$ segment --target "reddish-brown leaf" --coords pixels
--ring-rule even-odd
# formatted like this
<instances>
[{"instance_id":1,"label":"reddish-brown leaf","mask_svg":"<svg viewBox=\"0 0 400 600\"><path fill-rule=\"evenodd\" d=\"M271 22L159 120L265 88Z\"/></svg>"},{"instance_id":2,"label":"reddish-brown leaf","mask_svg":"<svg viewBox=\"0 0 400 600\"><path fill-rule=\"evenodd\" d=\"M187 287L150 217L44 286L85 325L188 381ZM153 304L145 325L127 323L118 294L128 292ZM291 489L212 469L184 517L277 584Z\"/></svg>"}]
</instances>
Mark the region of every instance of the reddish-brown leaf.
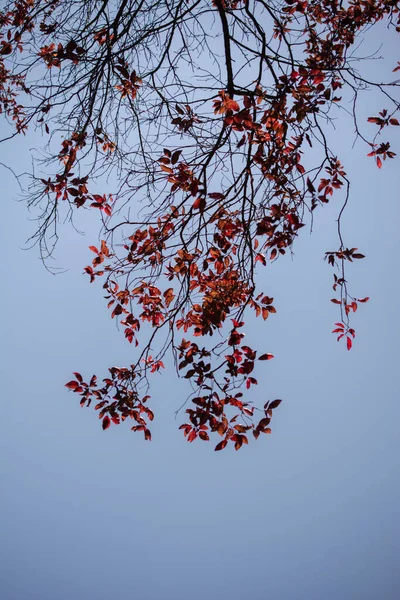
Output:
<instances>
[{"instance_id":1,"label":"reddish-brown leaf","mask_svg":"<svg viewBox=\"0 0 400 600\"><path fill-rule=\"evenodd\" d=\"M198 197L193 204L193 209L197 210L198 209L202 212L205 210L206 206L206 201L204 197Z\"/></svg>"},{"instance_id":2,"label":"reddish-brown leaf","mask_svg":"<svg viewBox=\"0 0 400 600\"><path fill-rule=\"evenodd\" d=\"M266 353L261 356L260 356L258 360L270 360L274 358L274 355L273 355L269 353Z\"/></svg>"},{"instance_id":3,"label":"reddish-brown leaf","mask_svg":"<svg viewBox=\"0 0 400 600\"><path fill-rule=\"evenodd\" d=\"M193 442L196 438L197 437L197 433L195 429L193 428L192 428L187 437L187 441L189 442Z\"/></svg>"},{"instance_id":4,"label":"reddish-brown leaf","mask_svg":"<svg viewBox=\"0 0 400 600\"><path fill-rule=\"evenodd\" d=\"M217 451L223 450L226 446L227 444L227 440L225 439L223 440L217 444L214 450Z\"/></svg>"},{"instance_id":5,"label":"reddish-brown leaf","mask_svg":"<svg viewBox=\"0 0 400 600\"><path fill-rule=\"evenodd\" d=\"M172 155L171 160L171 164L176 164L179 158L181 153L182 153L182 150L176 150Z\"/></svg>"},{"instance_id":6,"label":"reddish-brown leaf","mask_svg":"<svg viewBox=\"0 0 400 600\"><path fill-rule=\"evenodd\" d=\"M74 390L79 387L79 383L77 381L73 380L69 382L64 386L72 390Z\"/></svg>"},{"instance_id":7,"label":"reddish-brown leaf","mask_svg":"<svg viewBox=\"0 0 400 600\"><path fill-rule=\"evenodd\" d=\"M274 409L278 407L281 403L282 401L281 399L277 399L273 401L269 404L269 409Z\"/></svg>"},{"instance_id":8,"label":"reddish-brown leaf","mask_svg":"<svg viewBox=\"0 0 400 600\"><path fill-rule=\"evenodd\" d=\"M105 430L109 428L111 424L111 421L109 417L107 416L106 416L103 418L102 425L103 430Z\"/></svg>"}]
</instances>

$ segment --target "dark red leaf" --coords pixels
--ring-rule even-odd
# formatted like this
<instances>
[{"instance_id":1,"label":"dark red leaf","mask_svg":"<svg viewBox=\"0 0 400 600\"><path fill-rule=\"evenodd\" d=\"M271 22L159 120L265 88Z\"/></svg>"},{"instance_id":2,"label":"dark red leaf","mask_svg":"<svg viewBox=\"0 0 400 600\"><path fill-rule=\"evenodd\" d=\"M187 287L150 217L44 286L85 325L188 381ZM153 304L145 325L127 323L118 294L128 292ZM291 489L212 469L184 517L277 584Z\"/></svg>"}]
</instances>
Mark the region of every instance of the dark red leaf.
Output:
<instances>
[{"instance_id":1,"label":"dark red leaf","mask_svg":"<svg viewBox=\"0 0 400 600\"><path fill-rule=\"evenodd\" d=\"M73 380L69 382L64 386L72 390L74 390L79 387L79 383L77 381Z\"/></svg>"},{"instance_id":2,"label":"dark red leaf","mask_svg":"<svg viewBox=\"0 0 400 600\"><path fill-rule=\"evenodd\" d=\"M309 177L308 176L306 181L307 185L307 188L310 193L314 194L316 191L315 187L314 186Z\"/></svg>"},{"instance_id":3,"label":"dark red leaf","mask_svg":"<svg viewBox=\"0 0 400 600\"><path fill-rule=\"evenodd\" d=\"M176 164L179 158L181 153L182 153L182 150L176 150L172 155L171 160L171 164Z\"/></svg>"},{"instance_id":4,"label":"dark red leaf","mask_svg":"<svg viewBox=\"0 0 400 600\"><path fill-rule=\"evenodd\" d=\"M223 450L226 446L227 444L227 440L225 439L223 440L217 444L214 450L217 451Z\"/></svg>"},{"instance_id":5,"label":"dark red leaf","mask_svg":"<svg viewBox=\"0 0 400 600\"><path fill-rule=\"evenodd\" d=\"M274 358L274 355L270 354L271 353L267 353L260 356L258 360L270 360Z\"/></svg>"},{"instance_id":6,"label":"dark red leaf","mask_svg":"<svg viewBox=\"0 0 400 600\"><path fill-rule=\"evenodd\" d=\"M279 406L282 401L281 399L277 399L273 401L269 404L269 409L274 409Z\"/></svg>"},{"instance_id":7,"label":"dark red leaf","mask_svg":"<svg viewBox=\"0 0 400 600\"><path fill-rule=\"evenodd\" d=\"M203 212L206 207L206 199L205 201L204 197L198 197L193 204L193 209L197 210L198 209L201 211L199 212Z\"/></svg>"},{"instance_id":8,"label":"dark red leaf","mask_svg":"<svg viewBox=\"0 0 400 600\"><path fill-rule=\"evenodd\" d=\"M105 416L102 422L102 426L103 430L105 430L109 428L111 424L111 421L109 417L107 416Z\"/></svg>"}]
</instances>

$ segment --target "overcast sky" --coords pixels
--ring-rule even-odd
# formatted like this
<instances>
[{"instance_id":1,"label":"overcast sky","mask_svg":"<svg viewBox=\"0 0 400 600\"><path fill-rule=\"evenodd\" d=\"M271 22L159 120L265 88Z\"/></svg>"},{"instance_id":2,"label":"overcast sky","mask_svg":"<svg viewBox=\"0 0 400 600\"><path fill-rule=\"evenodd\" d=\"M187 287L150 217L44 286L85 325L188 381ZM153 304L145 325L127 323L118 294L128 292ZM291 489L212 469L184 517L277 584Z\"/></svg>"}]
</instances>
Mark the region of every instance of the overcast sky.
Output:
<instances>
[{"instance_id":1,"label":"overcast sky","mask_svg":"<svg viewBox=\"0 0 400 600\"><path fill-rule=\"evenodd\" d=\"M278 600L396 600L400 597L399 454L399 254L399 156L378 171L362 146L351 148L352 138L342 127L332 136L352 181L351 201L344 220L344 231L350 244L368 256L348 270L355 295L372 297L369 303L361 306L354 320L357 334L353 350L348 353L330 332L338 314L330 301L332 271L322 259L325 251L337 247L334 221L338 205L319 208L312 237L303 229L292 260L289 256L264 270L264 291L274 298L278 313L265 324L258 323L247 332L263 351L274 353L257 393L260 401L283 398L272 422L273 433L236 452L231 448L216 454L212 443L187 444L178 428L185 416L174 414L184 398L186 387L169 371L155 377L151 403L156 413L151 444L122 424L103 432L93 410L80 408L76 397L62 386L75 370L105 377L108 366L130 364L131 349L108 316L100 283L90 285L81 270L91 259L88 246L98 241L92 213L78 222L87 233L82 236L67 226L63 227L54 265L67 271L55 277L43 268L36 249L21 249L34 228L24 205L15 201L19 188L10 172L1 167L3 212L1 235L3 293L1 297L2 358L1 481L0 507L3 520L1 541L0 594L4 600L154 600L271 598ZM29 164L29 148L40 143L33 135L11 142L0 159L22 172ZM381 104L372 101L362 109L363 117L371 116Z\"/></svg>"}]
</instances>

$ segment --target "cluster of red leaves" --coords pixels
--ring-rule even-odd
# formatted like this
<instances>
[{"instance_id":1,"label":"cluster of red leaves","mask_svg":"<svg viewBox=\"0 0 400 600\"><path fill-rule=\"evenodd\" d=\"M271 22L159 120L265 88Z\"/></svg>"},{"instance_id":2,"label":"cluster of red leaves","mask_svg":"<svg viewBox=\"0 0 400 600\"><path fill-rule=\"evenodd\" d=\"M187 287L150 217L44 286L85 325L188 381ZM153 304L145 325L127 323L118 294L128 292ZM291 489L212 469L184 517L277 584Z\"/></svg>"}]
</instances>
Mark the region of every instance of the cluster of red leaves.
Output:
<instances>
[{"instance_id":1,"label":"cluster of red leaves","mask_svg":"<svg viewBox=\"0 0 400 600\"><path fill-rule=\"evenodd\" d=\"M247 402L240 399L244 396L242 392L230 393L230 379L242 376L246 383L246 388L257 384L257 380L249 375L253 370L257 352L249 347L241 344L244 334L238 331L244 324L233 319L233 328L229 334L228 343L232 353L225 356L225 373L229 376L224 378L224 383L219 387L220 392L213 391L217 369L213 370L210 361L211 353L204 348L200 349L197 344L183 339L179 347L179 371L188 368L184 376L188 379L193 379L205 394L192 398L192 403L196 406L186 410L190 422L182 424L180 428L189 442L193 441L198 437L203 440L209 440L209 434L215 432L225 439L216 445L215 450L221 450L227 446L228 442L232 442L237 450L244 444L249 443L245 433L251 431L256 439L261 432L270 434L271 430L267 426L270 422L272 415L272 410L281 403L279 399L265 405L265 414L256 425L253 421L255 408ZM226 412L227 407L236 409L236 413L229 419ZM263 354L258 360L268 360L274 357L270 354ZM240 417L242 423L236 423Z\"/></svg>"},{"instance_id":2,"label":"cluster of red leaves","mask_svg":"<svg viewBox=\"0 0 400 600\"><path fill-rule=\"evenodd\" d=\"M104 285L112 318L121 316L127 340L139 345L137 336L142 321L147 322L157 330L167 322L177 330L190 331L196 337L208 336L221 329L228 315L240 313L246 305L264 319L276 312L271 298L262 293L254 296L254 289L241 275L237 257L244 226L237 212L229 210L224 192L206 192L194 170L182 159L182 150L166 150L158 161L173 193L181 191L188 197L197 197L190 210L210 214L214 229L213 242L205 252L197 248L189 251L182 248L176 251L174 259L165 265L164 253L181 219L186 218L186 211L172 206L164 216L158 219L158 225L139 229L131 235L125 249L127 253L116 269L109 265L99 272L94 269L106 259L115 258L103 240L101 249L90 247L96 255L91 266L85 268L93 281L96 275L110 272ZM255 407L242 400L242 393L235 391L242 384L248 390L259 382L253 375L258 352L242 343L244 322L233 319L234 326L226 340L226 349L232 349L214 364L215 356L211 351L185 339L176 347L179 361L178 368L198 391L192 402L195 408L188 408L189 422L180 426L189 443L197 439L208 440L212 432L225 438L215 446L220 451L231 441L237 450L248 442L247 432L251 431L256 439L261 432L270 433L269 423L274 409L280 404L280 400L265 405L265 414L258 423L253 421ZM299 106L293 107L295 118L282 106L273 106L264 112L259 122L249 115L251 99L245 96L243 109L224 92L214 103L214 113L222 115L225 125L235 131L248 131L248 139L255 148L254 160L267 179L272 180L277 190L284 185L290 201L282 199L268 207L267 214L254 224L254 260L264 265L285 253L304 224L299 215L299 189L289 186L289 179L282 175L296 170L301 176L306 172L301 163L301 137L286 142L286 119L299 119ZM172 286L162 291L158 286L144 281L130 289L119 285L113 277L124 275L140 265L140 269L164 267L167 278L180 284L186 280L190 295L183 302ZM310 194L313 210L318 202L325 203L344 184L345 172L336 157L325 167L326 177L321 178L317 188L308 176L303 194ZM148 356L128 370L132 389L136 390L133 380L141 381L147 372L154 373L164 366L161 360ZM364 257L353 248L327 253L329 264ZM355 333L350 326L341 323L339 339L346 335L348 350ZM343 307L347 316L353 308L345 289ZM263 361L273 358L272 354L264 353L257 359ZM227 416L226 408L236 408L237 412L231 417ZM114 380L117 393L113 399L120 399L119 382ZM120 404L113 402L113 410L118 412ZM223 379L217 378L224 366ZM335 275L337 286L343 282ZM133 313L133 305L140 308Z\"/></svg>"},{"instance_id":3,"label":"cluster of red leaves","mask_svg":"<svg viewBox=\"0 0 400 600\"><path fill-rule=\"evenodd\" d=\"M164 369L163 350L171 346L179 371L192 385L194 392L187 422L180 426L187 440L208 440L213 433L222 437L215 449L220 451L231 442L237 450L248 442L247 434L270 433L270 419L281 400L266 403L260 420L254 419L257 409L236 390L242 386L251 393L258 383L254 372L259 363L273 358L273 354L259 352L243 342L243 315L248 308L264 320L276 312L272 298L255 288L255 269L276 260L290 249L304 222L304 211L328 203L336 193L348 188L347 176L339 160L328 152L319 166L310 169L303 157L317 117L342 100L339 94L346 82L342 73L357 33L387 16L400 32L399 4L391 0L353 0L345 6L340 0L285 0L273 29L273 37L289 47L289 60L270 70L274 84L264 90L260 75L251 88L237 90L228 72L227 86L213 98L204 115L199 115L190 104L167 106L171 124L181 136L188 134L208 120L211 133L216 122L221 127L209 156L201 163L201 153L192 161L183 148L165 149L158 161L160 178L168 189L168 202L160 205L156 218L137 227L117 250L103 240L100 247L89 246L95 256L85 270L92 282L102 276L111 317L120 320L126 340L140 347L143 323L154 333L136 363L127 368L112 367L100 388L94 375L87 384L79 373L66 386L81 397L81 406L89 406L94 399L104 430L129 418L135 420L134 431L143 431L146 439L151 437L147 422L153 420L153 412L146 406L149 396L140 394L148 375ZM17 0L0 17L0 109L15 123L17 132L23 132L28 124L23 106L16 101L19 92L29 94L23 74L17 74L5 63L23 50L23 36L35 31L47 43L35 46L35 58L39 57L51 69L90 63L90 43L84 47L73 40L62 43L56 37L57 23L49 21L59 1L46 2L43 11L36 0ZM93 123L93 135L88 127L68 134L57 157L63 168L55 177L41 180L44 195L54 196L54 203L64 199L76 208L89 205L111 217L112 195L88 193L88 176L80 175L79 164L83 148L98 145L111 154L116 148L101 123ZM124 35L110 23L87 33L93 47L104 52L103 67L107 66L107 85L121 93L129 107L137 97L143 80L119 52L111 49ZM346 248L339 232L340 248L326 253L327 262L335 269L333 290L340 296L331 300L340 307L341 319L333 330L351 349L355 333L349 319L368 298L357 299L348 293L344 264L365 257L355 248ZM226 140L246 160L246 166L231 185L223 183L214 191L207 178L207 168ZM249 14L249 5L239 0L212 0L225 28L225 45L233 42L226 13L242 10ZM376 137L368 143L378 168L395 155L388 142L376 143ZM377 136L388 126L399 126L398 120L385 109L367 121L380 127ZM292 30L302 36L304 57L294 60L287 37ZM150 355L150 343L160 330L168 331L167 343L157 356ZM219 334L217 344L210 348L188 339L174 340L180 330L197 340ZM50 133L46 119L52 107L49 100L38 107L37 121ZM269 193L260 202L249 191L259 176ZM260 59L269 63L265 48ZM169 200L179 196L175 207ZM228 330L229 317L234 325Z\"/></svg>"},{"instance_id":4,"label":"cluster of red leaves","mask_svg":"<svg viewBox=\"0 0 400 600\"><path fill-rule=\"evenodd\" d=\"M12 69L6 66L7 58L23 51L22 34L31 31L33 26L30 14L34 4L30 1L21 0L15 4L13 9L3 13L0 12L0 114L4 114L14 123L17 133L25 133L27 127L26 116L23 105L18 102L17 98L21 92L30 93L25 83L25 74L15 74Z\"/></svg>"},{"instance_id":5,"label":"cluster of red leaves","mask_svg":"<svg viewBox=\"0 0 400 600\"><path fill-rule=\"evenodd\" d=\"M109 273L104 285L112 318L119 317L127 340L139 345L138 335L141 323L146 322L153 328L158 329L168 320L177 330L190 331L196 337L203 337L221 329L227 317L242 309L247 302L257 315L265 319L276 312L271 298L262 293L254 297L248 284L242 281L235 260L242 229L241 220L220 206L215 214L214 243L202 258L200 250L191 253L181 249L167 266L166 274L169 281L186 281L191 293L189 305L178 298L172 286L164 290L143 280L133 288L121 287L114 278L137 265L153 268L163 264L163 252L170 237L174 231L174 221L180 217L175 207L155 226L137 230L129 239L131 243L125 247L127 254L123 262L119 261L118 274L109 263L115 258L103 240L100 247L89 247L95 255L91 265L85 268L92 281L98 276ZM237 449L248 440L235 427L252 429L256 438L260 432L267 432L264 415L260 423L252 423L254 408L249 403L238 400L243 394L233 391L243 383L247 389L258 384L253 372L258 352L242 343L244 322L233 319L233 327L226 341L226 354L223 354L223 345L218 356L193 342L183 339L177 347L179 371L183 371L183 377L191 381L198 394L192 401L196 408L187 410L190 422L182 427L189 441L193 441L197 436L205 441L211 433L224 434L224 443L217 448L221 449L231 440ZM147 355L129 369L130 384L134 390L136 381L140 382L146 374L158 372L164 365L160 359ZM165 150L164 159L159 163L170 179L172 174L165 170L169 164L177 164L178 156ZM240 411L229 419L225 409L234 407ZM210 192L211 202L220 203L220 194ZM273 359L273 354L264 353L257 360L262 361ZM246 420L245 424L230 427L239 417ZM113 381L118 392L119 386L117 376ZM113 404L113 410L118 412L120 404ZM190 185L185 177L181 185ZM169 179L171 186L176 185L176 180Z\"/></svg>"},{"instance_id":6,"label":"cluster of red leaves","mask_svg":"<svg viewBox=\"0 0 400 600\"><path fill-rule=\"evenodd\" d=\"M78 64L85 51L82 47L78 46L74 40L70 40L65 47L60 43L56 46L55 42L41 48L38 55L44 61L48 68L55 67L60 68L63 60L70 60L74 64Z\"/></svg>"},{"instance_id":7,"label":"cluster of red leaves","mask_svg":"<svg viewBox=\"0 0 400 600\"><path fill-rule=\"evenodd\" d=\"M59 160L64 166L62 172L57 174L54 179L41 179L44 186L44 194L54 194L56 201L60 200L65 200L71 202L78 208L83 206L84 204L89 203L90 207L99 208L107 216L111 216L112 212L111 205L113 200L111 195L89 194L87 185L88 181L88 176L80 177L76 177L72 171L78 160L77 156L79 151L83 149L86 144L86 140L87 134L78 133L74 132L70 139L63 140L61 150L58 156Z\"/></svg>"},{"instance_id":8,"label":"cluster of red leaves","mask_svg":"<svg viewBox=\"0 0 400 600\"><path fill-rule=\"evenodd\" d=\"M242 400L243 392L230 393L230 380L226 376L222 385L218 385L220 392L213 390L213 386L216 382L216 369L212 369L210 362L211 353L193 342L183 339L179 346L179 370L185 370L184 377L193 381L204 394L191 399L194 407L186 410L190 422L182 424L180 428L190 443L197 438L205 441L210 439L210 433L216 433L224 439L216 445L215 450L222 450L230 441L237 451L243 444L249 443L246 433L251 431L256 440L261 433L272 433L269 426L272 416L272 411L279 406L282 400L275 400L264 405L264 413L256 423L252 422L256 407ZM99 413L103 429L109 428L112 423L117 425L129 418L136 422L131 431L143 431L146 440L152 437L147 422L153 420L155 414L147 407L148 395L140 398L134 382L140 375L137 364L128 369L114 367L110 369L110 377L103 379L104 387L98 388L96 375L92 377L89 383L84 382L81 375L75 371L75 379L66 384L67 388L80 395L80 406L90 406L93 399L97 402L95 408ZM233 328L230 333L228 343L232 353L225 356L226 374L231 378L245 377L246 388L257 384L257 380L249 375L253 371L258 352L241 343L244 336L239 330L245 323L233 320ZM149 356L144 361L146 369L153 373L164 367L164 363ZM259 356L258 361L266 361L274 357L267 353ZM237 411L230 419L226 413L227 407ZM239 418L242 422L237 424Z\"/></svg>"},{"instance_id":9,"label":"cluster of red leaves","mask_svg":"<svg viewBox=\"0 0 400 600\"><path fill-rule=\"evenodd\" d=\"M109 369L110 376L103 380L104 385L100 389L97 385L97 378L94 374L88 383L84 382L80 373L74 373L76 379L67 383L66 387L81 396L80 406L90 406L93 400L96 400L95 410L99 411L99 417L102 421L102 429L108 429L113 424L117 425L129 418L134 420L137 424L132 427L132 431L143 431L146 440L151 440L151 434L148 428L148 422L154 419L154 413L145 405L150 396L140 398L132 387L132 383L135 377L131 370L114 367Z\"/></svg>"},{"instance_id":10,"label":"cluster of red leaves","mask_svg":"<svg viewBox=\"0 0 400 600\"><path fill-rule=\"evenodd\" d=\"M114 87L121 92L122 98L129 97L133 100L136 98L137 92L141 85L142 81L134 69L130 73L128 69L128 64L120 56L118 59L118 64L115 65L115 69L118 73L120 79L120 83Z\"/></svg>"},{"instance_id":11,"label":"cluster of red leaves","mask_svg":"<svg viewBox=\"0 0 400 600\"><path fill-rule=\"evenodd\" d=\"M176 103L175 108L178 116L172 119L171 123L177 126L179 131L184 133L189 131L194 125L201 122L201 119L195 114L193 110L189 105L185 105L183 108Z\"/></svg>"}]
</instances>

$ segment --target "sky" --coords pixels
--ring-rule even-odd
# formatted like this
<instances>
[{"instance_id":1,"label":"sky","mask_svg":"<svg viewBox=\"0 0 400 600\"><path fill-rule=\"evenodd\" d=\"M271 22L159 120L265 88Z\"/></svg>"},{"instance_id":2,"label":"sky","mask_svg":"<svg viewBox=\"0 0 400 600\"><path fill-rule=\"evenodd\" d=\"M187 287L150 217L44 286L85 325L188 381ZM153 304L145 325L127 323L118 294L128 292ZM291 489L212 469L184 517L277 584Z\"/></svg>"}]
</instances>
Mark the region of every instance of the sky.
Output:
<instances>
[{"instance_id":1,"label":"sky","mask_svg":"<svg viewBox=\"0 0 400 600\"><path fill-rule=\"evenodd\" d=\"M3 211L0 240L3 258L0 265L3 288L0 307L3 353L1 362L2 416L0 423L1 473L0 511L2 518L0 585L2 600L127 600L240 599L313 600L395 600L400 597L400 530L398 341L399 337L399 167L394 159L378 171L362 146L351 147L352 138L339 126L333 136L352 181L351 201L344 220L344 233L367 257L348 270L355 296L371 296L354 317L357 336L351 353L330 332L338 314L330 300L332 271L322 259L325 251L336 246L334 221L338 205L319 210L312 237L304 229L295 247L295 255L266 268L264 291L275 298L278 314L248 330L248 337L273 355L257 393L260 401L283 398L272 422L272 435L261 437L236 453L231 447L215 454L213 444L185 442L179 427L185 415L174 415L185 396L185 385L171 372L154 377L151 406L156 413L151 444L122 424L103 432L93 410L80 408L76 396L63 387L75 371L105 375L108 366L129 364L132 351L109 318L100 284L90 286L82 271L91 259L88 246L97 242L97 228L84 214L79 224L85 235L64 226L53 264L66 272L54 276L42 266L36 247L27 251L25 241L35 230L24 203L15 202L19 191L13 175L2 166ZM39 143L34 134L10 143L0 159L20 171L29 163L30 148ZM377 105L371 95L362 116L371 116Z\"/></svg>"}]
</instances>

